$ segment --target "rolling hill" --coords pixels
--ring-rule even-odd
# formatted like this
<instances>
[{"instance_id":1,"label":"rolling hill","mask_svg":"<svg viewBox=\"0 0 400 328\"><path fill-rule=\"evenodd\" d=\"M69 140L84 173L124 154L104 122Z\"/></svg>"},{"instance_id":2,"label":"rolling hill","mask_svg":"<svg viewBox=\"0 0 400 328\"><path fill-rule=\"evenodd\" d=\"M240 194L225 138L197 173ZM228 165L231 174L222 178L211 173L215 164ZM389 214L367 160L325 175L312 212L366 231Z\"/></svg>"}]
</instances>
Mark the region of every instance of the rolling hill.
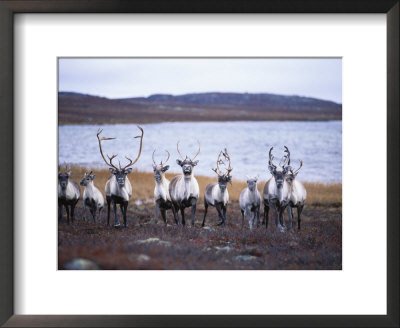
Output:
<instances>
[{"instance_id":1,"label":"rolling hill","mask_svg":"<svg viewBox=\"0 0 400 328\"><path fill-rule=\"evenodd\" d=\"M331 120L342 120L342 105L334 102L313 98L297 96L288 96L264 93L255 94L243 93L221 93L215 92L186 94L177 96L165 94L155 94L148 97L142 97L118 99L114 99L70 92L58 92L58 116L60 125L67 124L146 123L174 121L291 121L308 120L312 121Z\"/></svg>"}]
</instances>

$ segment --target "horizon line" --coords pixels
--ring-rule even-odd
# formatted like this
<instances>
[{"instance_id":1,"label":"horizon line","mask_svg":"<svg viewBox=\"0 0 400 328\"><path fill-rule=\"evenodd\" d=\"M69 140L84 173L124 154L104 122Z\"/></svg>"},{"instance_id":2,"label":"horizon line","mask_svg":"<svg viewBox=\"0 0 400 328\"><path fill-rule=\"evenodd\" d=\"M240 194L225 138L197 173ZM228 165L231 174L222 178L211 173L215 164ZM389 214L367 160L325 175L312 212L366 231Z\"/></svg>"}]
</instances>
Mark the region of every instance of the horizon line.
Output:
<instances>
[{"instance_id":1,"label":"horizon line","mask_svg":"<svg viewBox=\"0 0 400 328\"><path fill-rule=\"evenodd\" d=\"M153 93L147 96L136 96L120 97L114 98L107 96L74 91L58 90L58 93L72 93L79 94L96 97L104 98L112 100L134 99L137 98L148 98L152 96L159 95L165 95L177 97L186 95L197 94L208 94L212 93L229 94L246 94L253 95L264 94L280 96L287 97L296 97L313 99L320 100L337 104L342 106L342 102L339 102L332 100L320 98L295 94L283 94L264 92L244 92L222 91L218 91L196 92L190 92L181 94L163 93Z\"/></svg>"}]
</instances>

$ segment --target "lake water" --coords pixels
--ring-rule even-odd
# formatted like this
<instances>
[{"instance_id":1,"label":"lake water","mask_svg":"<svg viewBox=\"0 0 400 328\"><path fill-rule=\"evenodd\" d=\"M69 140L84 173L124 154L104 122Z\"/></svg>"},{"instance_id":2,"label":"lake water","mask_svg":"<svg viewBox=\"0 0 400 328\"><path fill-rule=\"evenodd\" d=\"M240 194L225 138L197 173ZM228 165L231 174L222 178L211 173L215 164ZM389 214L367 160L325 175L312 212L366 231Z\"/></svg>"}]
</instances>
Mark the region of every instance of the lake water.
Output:
<instances>
[{"instance_id":1,"label":"lake water","mask_svg":"<svg viewBox=\"0 0 400 328\"><path fill-rule=\"evenodd\" d=\"M260 175L260 179L264 180L270 177L268 170L268 152L270 147L274 146L274 155L278 162L283 154L283 145L287 146L291 152L292 166L298 167L298 159L303 159L303 167L297 177L303 181L318 182L342 182L342 121L329 121L327 122L206 122L196 123L186 122L143 124L144 134L142 155L134 167L139 170L152 172L152 151L157 148L156 159L165 158L164 148L168 150L171 154L169 162L170 167L169 172L180 173L181 169L176 163L178 156L176 149L176 143L180 139L180 150L182 154L191 157L197 152L197 139L201 144L201 151L197 158L200 162L195 168L195 174L210 176L216 176L211 168L215 167L216 159L219 151L226 147L231 157L233 170L232 175L234 179L246 180L246 175ZM68 125L59 127L59 164L65 163L102 168L106 166L99 152L98 143L96 133L100 126L103 130L102 136L116 137L117 140L103 141L103 151L108 154L118 154L122 164L126 163L125 156L136 159L139 143L139 139L132 138L140 133L136 125L126 124L117 125Z\"/></svg>"}]
</instances>

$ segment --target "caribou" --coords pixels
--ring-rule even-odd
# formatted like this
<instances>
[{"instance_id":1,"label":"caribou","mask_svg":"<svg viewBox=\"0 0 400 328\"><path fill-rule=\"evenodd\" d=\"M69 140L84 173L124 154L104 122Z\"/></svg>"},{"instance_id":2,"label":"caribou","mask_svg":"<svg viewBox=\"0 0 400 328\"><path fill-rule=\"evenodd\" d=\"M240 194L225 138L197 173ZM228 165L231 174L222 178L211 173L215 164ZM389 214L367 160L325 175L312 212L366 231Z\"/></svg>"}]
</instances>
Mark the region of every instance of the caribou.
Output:
<instances>
[{"instance_id":1,"label":"caribou","mask_svg":"<svg viewBox=\"0 0 400 328\"><path fill-rule=\"evenodd\" d=\"M173 211L175 220L180 226L181 224L178 212L180 210L182 218L182 224L185 225L185 218L184 211L186 207L191 207L191 221L192 227L194 227L195 219L196 206L199 195L199 186L197 181L193 174L193 168L200 162L194 160L200 152L200 144L198 141L199 147L198 151L192 159L187 156L184 158L179 150L179 140L177 143L177 149L178 153L181 158L176 160L177 164L182 168L182 174L175 177L171 180L169 187L170 196L174 208Z\"/></svg>"},{"instance_id":2,"label":"caribou","mask_svg":"<svg viewBox=\"0 0 400 328\"><path fill-rule=\"evenodd\" d=\"M231 178L230 173L233 169L231 167L231 159L225 147L225 152L221 151L217 157L216 168L212 169L218 176L218 183L213 182L207 185L205 189L204 197L204 201L205 211L202 226L204 228L208 207L209 205L215 207L218 213L220 221L218 225L226 226L226 210L229 199L229 196L227 188L227 182L231 183ZM225 164L220 158L222 154L228 162L228 167L224 174L220 169L219 164Z\"/></svg>"},{"instance_id":3,"label":"caribou","mask_svg":"<svg viewBox=\"0 0 400 328\"><path fill-rule=\"evenodd\" d=\"M287 147L284 146L287 153L283 160L283 165L281 160L277 167L273 161L274 158L272 154L273 147L270 148L269 155L268 168L272 176L266 183L263 190L264 210L264 215L263 224L265 223L266 229L268 226L268 221L269 209L272 208L276 211L275 225L283 232L285 228L283 217L283 213L289 201L289 186L286 177L290 169L289 163L290 157L290 153Z\"/></svg>"},{"instance_id":4,"label":"caribou","mask_svg":"<svg viewBox=\"0 0 400 328\"><path fill-rule=\"evenodd\" d=\"M86 220L86 208L88 207L92 216L94 224L96 221L96 215L98 210L99 222L101 222L101 212L104 206L104 199L102 194L99 189L94 186L94 180L96 176L91 170L89 174L85 172L83 177L81 181L80 180L80 185L85 187L83 195L83 219Z\"/></svg>"},{"instance_id":5,"label":"caribou","mask_svg":"<svg viewBox=\"0 0 400 328\"><path fill-rule=\"evenodd\" d=\"M142 149L144 130L139 126L138 127L142 134L133 138L140 138L140 144L138 154L134 161L126 156L125 157L129 162L128 164L122 167L119 161L119 167L115 166L112 162L117 155L108 156L108 162L105 157L102 148L102 141L115 139L116 138L100 137L103 129L98 129L97 136L100 153L105 163L110 167L109 169L112 174L106 183L105 190L107 205L107 225L109 225L110 215L110 205L113 204L114 218L114 227L119 229L120 225L117 213L117 205L119 203L124 222L124 227L127 227L127 216L126 218L128 203L132 193L132 187L127 175L132 172L132 166L137 162L140 157Z\"/></svg>"},{"instance_id":6,"label":"caribou","mask_svg":"<svg viewBox=\"0 0 400 328\"><path fill-rule=\"evenodd\" d=\"M261 202L261 196L257 188L258 175L254 177L247 176L247 186L240 194L239 200L239 204L242 216L242 229L243 227L245 214L248 220L250 229L251 231L256 221L259 225L260 210Z\"/></svg>"},{"instance_id":7,"label":"caribou","mask_svg":"<svg viewBox=\"0 0 400 328\"><path fill-rule=\"evenodd\" d=\"M173 208L169 191L169 186L170 182L165 176L165 172L169 169L169 165L164 165L167 163L170 156L170 154L167 150L166 152L168 156L164 163L162 160L158 165L154 159L155 149L152 155L154 176L155 182L154 196L155 202L155 224L159 223L158 222L159 213L161 212L162 218L165 224L167 224L166 215L166 210Z\"/></svg>"},{"instance_id":8,"label":"caribou","mask_svg":"<svg viewBox=\"0 0 400 328\"><path fill-rule=\"evenodd\" d=\"M297 208L297 218L298 228L300 231L301 215L307 195L306 190L304 186L301 182L296 179L297 175L303 164L302 160L299 160L300 165L296 170L290 169L290 173L287 175L286 180L289 185L289 202L287 208L289 219L289 223L290 229L292 229L293 223L293 208ZM290 165L290 161L289 159L288 165Z\"/></svg>"},{"instance_id":9,"label":"caribou","mask_svg":"<svg viewBox=\"0 0 400 328\"><path fill-rule=\"evenodd\" d=\"M74 210L77 203L80 197L80 189L78 184L70 178L71 173L70 168L66 167L67 172L64 173L60 172L58 174L58 220L62 220L62 207L64 206L66 210L67 216L67 222L70 223L70 210L71 214L72 221L74 224L75 217Z\"/></svg>"}]
</instances>

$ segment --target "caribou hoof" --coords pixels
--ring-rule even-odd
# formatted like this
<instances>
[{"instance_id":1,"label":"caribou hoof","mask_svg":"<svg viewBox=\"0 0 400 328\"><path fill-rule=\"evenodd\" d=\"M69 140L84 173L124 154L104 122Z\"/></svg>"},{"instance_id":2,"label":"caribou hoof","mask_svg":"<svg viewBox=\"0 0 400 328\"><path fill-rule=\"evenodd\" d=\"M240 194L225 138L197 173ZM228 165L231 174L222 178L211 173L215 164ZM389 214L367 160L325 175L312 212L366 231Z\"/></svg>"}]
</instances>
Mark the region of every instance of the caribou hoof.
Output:
<instances>
[{"instance_id":1,"label":"caribou hoof","mask_svg":"<svg viewBox=\"0 0 400 328\"><path fill-rule=\"evenodd\" d=\"M114 224L114 228L119 229L121 226L119 222L118 224Z\"/></svg>"}]
</instances>

